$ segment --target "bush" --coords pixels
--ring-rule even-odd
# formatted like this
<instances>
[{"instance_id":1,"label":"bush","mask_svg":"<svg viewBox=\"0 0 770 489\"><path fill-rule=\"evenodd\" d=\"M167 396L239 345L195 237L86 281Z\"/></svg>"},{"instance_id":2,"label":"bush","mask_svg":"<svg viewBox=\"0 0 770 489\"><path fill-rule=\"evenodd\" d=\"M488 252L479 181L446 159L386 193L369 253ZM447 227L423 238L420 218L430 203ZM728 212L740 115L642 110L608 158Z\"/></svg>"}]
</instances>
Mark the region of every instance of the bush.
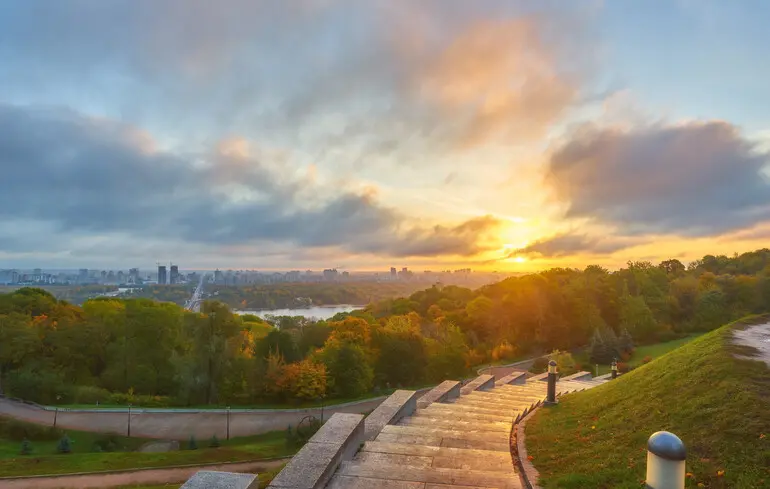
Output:
<instances>
[{"instance_id":1,"label":"bush","mask_svg":"<svg viewBox=\"0 0 770 489\"><path fill-rule=\"evenodd\" d=\"M213 435L209 442L209 447L212 448L217 448L221 446L221 444L216 435Z\"/></svg>"},{"instance_id":2,"label":"bush","mask_svg":"<svg viewBox=\"0 0 770 489\"><path fill-rule=\"evenodd\" d=\"M628 363L622 362L618 362L620 363L617 363L618 372L621 373L626 373L630 371L630 367Z\"/></svg>"},{"instance_id":3,"label":"bush","mask_svg":"<svg viewBox=\"0 0 770 489\"><path fill-rule=\"evenodd\" d=\"M531 368L530 367L530 372L538 374L544 372L547 368L549 361L549 357L540 357L535 359Z\"/></svg>"},{"instance_id":4,"label":"bush","mask_svg":"<svg viewBox=\"0 0 770 489\"><path fill-rule=\"evenodd\" d=\"M306 416L299 424L295 430L292 430L291 426L288 427L286 431L286 442L288 447L293 448L298 448L304 445L321 427L321 423L317 418L310 416Z\"/></svg>"},{"instance_id":5,"label":"bush","mask_svg":"<svg viewBox=\"0 0 770 489\"><path fill-rule=\"evenodd\" d=\"M137 406L150 407L168 407L173 405L171 398L167 396L137 395L126 393L111 393L107 401L110 404L123 405L132 404Z\"/></svg>"},{"instance_id":6,"label":"bush","mask_svg":"<svg viewBox=\"0 0 770 489\"><path fill-rule=\"evenodd\" d=\"M644 365L652 361L653 358L650 356L648 355L644 357L642 361Z\"/></svg>"},{"instance_id":7,"label":"bush","mask_svg":"<svg viewBox=\"0 0 770 489\"><path fill-rule=\"evenodd\" d=\"M65 434L59 441L57 448L58 453L66 454L71 453L72 449L72 442L69 437Z\"/></svg>"},{"instance_id":8,"label":"bush","mask_svg":"<svg viewBox=\"0 0 770 489\"><path fill-rule=\"evenodd\" d=\"M191 435L191 436L188 442L187 447L188 450L197 450L198 448L196 439L194 435Z\"/></svg>"},{"instance_id":9,"label":"bush","mask_svg":"<svg viewBox=\"0 0 770 489\"><path fill-rule=\"evenodd\" d=\"M65 433L61 430L48 426L43 426L20 421L4 416L0 416L0 438L16 441L20 442L24 440L39 441L53 441L58 439Z\"/></svg>"},{"instance_id":10,"label":"bush","mask_svg":"<svg viewBox=\"0 0 770 489\"><path fill-rule=\"evenodd\" d=\"M107 434L109 435L104 435L98 438L94 441L92 446L92 450L96 452L115 452L120 448L118 439L115 435L111 435Z\"/></svg>"},{"instance_id":11,"label":"bush","mask_svg":"<svg viewBox=\"0 0 770 489\"><path fill-rule=\"evenodd\" d=\"M555 350L549 355L549 359L553 360L557 363L558 371L562 376L570 375L577 372L575 361L570 352L564 351Z\"/></svg>"},{"instance_id":12,"label":"bush","mask_svg":"<svg viewBox=\"0 0 770 489\"><path fill-rule=\"evenodd\" d=\"M95 386L75 386L73 389L72 399L75 404L89 404L104 403L110 400L112 395L108 390Z\"/></svg>"},{"instance_id":13,"label":"bush","mask_svg":"<svg viewBox=\"0 0 770 489\"><path fill-rule=\"evenodd\" d=\"M629 352L623 351L620 355L620 360L623 362L627 362L631 359L631 355Z\"/></svg>"},{"instance_id":14,"label":"bush","mask_svg":"<svg viewBox=\"0 0 770 489\"><path fill-rule=\"evenodd\" d=\"M24 439L21 444L20 454L23 455L30 455L32 452L32 447L30 442L26 439Z\"/></svg>"}]
</instances>

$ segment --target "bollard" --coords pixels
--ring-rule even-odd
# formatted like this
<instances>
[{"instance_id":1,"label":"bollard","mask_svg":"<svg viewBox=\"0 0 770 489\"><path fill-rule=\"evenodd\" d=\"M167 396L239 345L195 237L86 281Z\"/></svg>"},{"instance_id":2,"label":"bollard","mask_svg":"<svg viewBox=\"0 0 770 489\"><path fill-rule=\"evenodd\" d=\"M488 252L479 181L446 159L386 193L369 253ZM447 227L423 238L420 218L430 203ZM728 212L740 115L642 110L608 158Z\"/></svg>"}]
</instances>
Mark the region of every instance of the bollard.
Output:
<instances>
[{"instance_id":1,"label":"bollard","mask_svg":"<svg viewBox=\"0 0 770 489\"><path fill-rule=\"evenodd\" d=\"M547 398L545 404L548 405L552 405L556 404L556 395L557 365L555 361L551 360L548 365L547 392Z\"/></svg>"},{"instance_id":2,"label":"bollard","mask_svg":"<svg viewBox=\"0 0 770 489\"><path fill-rule=\"evenodd\" d=\"M611 377L613 378L611 379L616 379L618 374L617 360L613 360L611 367L612 373Z\"/></svg>"},{"instance_id":3,"label":"bollard","mask_svg":"<svg viewBox=\"0 0 770 489\"><path fill-rule=\"evenodd\" d=\"M686 452L684 444L676 435L665 431L659 431L650 436L648 443L646 485L647 489L685 489L685 466Z\"/></svg>"}]
</instances>

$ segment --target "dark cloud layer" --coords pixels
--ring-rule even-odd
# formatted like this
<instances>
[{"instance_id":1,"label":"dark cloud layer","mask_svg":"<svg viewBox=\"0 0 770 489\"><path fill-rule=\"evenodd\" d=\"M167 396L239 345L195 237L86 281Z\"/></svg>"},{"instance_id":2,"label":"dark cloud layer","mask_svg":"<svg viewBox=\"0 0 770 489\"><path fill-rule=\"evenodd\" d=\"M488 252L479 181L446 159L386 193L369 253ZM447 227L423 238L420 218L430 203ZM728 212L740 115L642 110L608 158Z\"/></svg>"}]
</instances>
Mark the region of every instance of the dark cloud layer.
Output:
<instances>
[{"instance_id":1,"label":"dark cloud layer","mask_svg":"<svg viewBox=\"0 0 770 489\"><path fill-rule=\"evenodd\" d=\"M0 194L0 221L44 222L65 233L89 235L124 233L195 243L233 245L273 241L307 247L337 246L355 253L374 253L396 256L472 255L480 250L480 239L497 227L497 220L485 216L454 226L421 226L394 210L380 205L371 194L344 189L324 188L284 166L254 156L243 141L227 141L207 153L185 155L157 150L150 136L129 126L104 119L89 118L68 110L0 105L0 166L3 178L3 190Z\"/></svg>"},{"instance_id":2,"label":"dark cloud layer","mask_svg":"<svg viewBox=\"0 0 770 489\"><path fill-rule=\"evenodd\" d=\"M770 183L762 171L770 159L770 155L760 152L729 123L713 121L675 125L657 125L629 130L583 128L554 152L550 160L548 179L559 199L569 203L567 218L587 218L616 227L622 234L668 234L688 236L717 235L751 226L770 218Z\"/></svg>"},{"instance_id":3,"label":"dark cloud layer","mask_svg":"<svg viewBox=\"0 0 770 489\"><path fill-rule=\"evenodd\" d=\"M511 256L522 255L535 255L550 258L573 255L586 254L610 254L616 251L639 244L642 240L631 238L620 238L612 236L597 237L572 232L560 234L536 241L521 249L516 250Z\"/></svg>"}]
</instances>

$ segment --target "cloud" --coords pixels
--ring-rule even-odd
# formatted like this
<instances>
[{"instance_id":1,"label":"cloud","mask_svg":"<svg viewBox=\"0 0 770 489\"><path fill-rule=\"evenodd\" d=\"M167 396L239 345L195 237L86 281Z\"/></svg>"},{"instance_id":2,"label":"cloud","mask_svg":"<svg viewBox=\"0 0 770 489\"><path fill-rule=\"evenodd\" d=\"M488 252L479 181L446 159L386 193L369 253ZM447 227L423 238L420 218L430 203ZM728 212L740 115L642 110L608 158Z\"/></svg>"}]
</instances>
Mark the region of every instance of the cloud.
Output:
<instances>
[{"instance_id":1,"label":"cloud","mask_svg":"<svg viewBox=\"0 0 770 489\"><path fill-rule=\"evenodd\" d=\"M251 147L245 139L229 139L204 152L181 153L158 150L150 136L128 125L104 119L90 118L70 110L0 105L0 166L3 170L3 191L0 195L0 222L43 223L63 236L106 236L118 234L194 244L226 246L271 242L304 247L334 247L354 253L377 253L390 256L472 255L483 249L482 240L500 224L492 217L480 217L453 226L429 226L379 203L371 190L318 185L312 175L299 173L276 154ZM50 244L52 233L38 234L38 241ZM24 234L24 229L15 228L15 234Z\"/></svg>"},{"instance_id":2,"label":"cloud","mask_svg":"<svg viewBox=\"0 0 770 489\"><path fill-rule=\"evenodd\" d=\"M85 102L98 111L143 127L161 127L190 137L258 132L263 137L304 145L313 153L340 146L368 155L424 156L427 150L439 152L469 147L489 141L521 142L544 133L575 101L580 81L572 55L564 46L582 43L574 28L581 21L566 22L565 6L551 1L528 7L502 0L422 2L375 0L370 2L302 0L295 2L236 0L217 2L194 0L86 2L10 1L0 6L0 29L3 33L4 62L0 69L0 81L15 98L76 106Z\"/></svg>"},{"instance_id":3,"label":"cloud","mask_svg":"<svg viewBox=\"0 0 770 489\"><path fill-rule=\"evenodd\" d=\"M610 254L620 250L640 244L645 240L637 238L607 236L599 237L569 232L556 235L536 241L523 248L516 250L510 254L509 258L519 255L534 255L551 258L580 254Z\"/></svg>"},{"instance_id":4,"label":"cloud","mask_svg":"<svg viewBox=\"0 0 770 489\"><path fill-rule=\"evenodd\" d=\"M672 125L660 124L624 129L600 128L584 126L553 152L549 162L547 180L553 188L558 199L568 204L567 218L585 218L618 228L623 234L670 234L686 236L709 236L739 229L770 219L770 183L761 171L770 159L769 153L760 151L731 124L719 120Z\"/></svg>"}]
</instances>

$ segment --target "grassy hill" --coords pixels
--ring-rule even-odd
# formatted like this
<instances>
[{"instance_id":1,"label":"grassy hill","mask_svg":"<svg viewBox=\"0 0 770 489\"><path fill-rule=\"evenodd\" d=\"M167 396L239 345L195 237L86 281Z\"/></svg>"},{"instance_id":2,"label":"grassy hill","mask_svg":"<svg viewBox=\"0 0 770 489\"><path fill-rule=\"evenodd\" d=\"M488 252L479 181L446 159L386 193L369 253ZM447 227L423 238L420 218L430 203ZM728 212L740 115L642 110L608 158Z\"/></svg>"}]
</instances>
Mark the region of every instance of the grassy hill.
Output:
<instances>
[{"instance_id":1,"label":"grassy hill","mask_svg":"<svg viewBox=\"0 0 770 489\"><path fill-rule=\"evenodd\" d=\"M746 319L711 332L611 382L588 391L565 396L557 407L539 410L526 426L526 441L528 452L541 475L541 485L546 488L639 488L645 479L647 438L655 431L666 430L677 434L685 443L687 450L688 487L725 488L770 488L770 369L763 362L737 359L732 354L752 355L752 349L733 345L731 341L731 329L766 322L769 317Z\"/></svg>"}]
</instances>

